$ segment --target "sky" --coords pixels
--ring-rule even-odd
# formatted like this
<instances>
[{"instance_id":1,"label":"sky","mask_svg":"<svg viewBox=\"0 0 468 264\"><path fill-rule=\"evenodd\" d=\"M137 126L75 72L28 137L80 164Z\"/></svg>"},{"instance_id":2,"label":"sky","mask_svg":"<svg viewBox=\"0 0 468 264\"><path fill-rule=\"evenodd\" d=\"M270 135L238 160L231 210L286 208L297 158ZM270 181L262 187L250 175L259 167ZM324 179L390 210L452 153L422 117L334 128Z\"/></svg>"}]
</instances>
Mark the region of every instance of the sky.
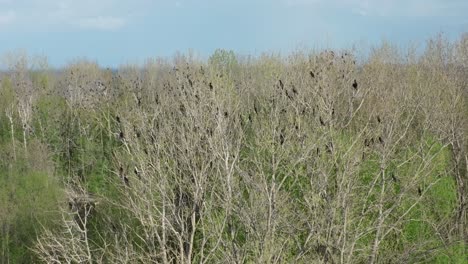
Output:
<instances>
[{"instance_id":1,"label":"sky","mask_svg":"<svg viewBox=\"0 0 468 264\"><path fill-rule=\"evenodd\" d=\"M116 67L121 64L132 63L143 63L147 58L162 57L169 58L178 52L186 53L191 50L201 57L206 57L218 48L228 49L244 55L258 55L264 52L286 53L302 48L350 48L354 46L374 45L386 40L400 46L411 44L422 45L427 38L443 31L448 38L455 39L463 32L468 32L468 0L240 0L58 0L0 0L0 55L20 51L33 55L46 55L52 66L61 67L76 59L85 58L96 61L103 66Z\"/></svg>"}]
</instances>

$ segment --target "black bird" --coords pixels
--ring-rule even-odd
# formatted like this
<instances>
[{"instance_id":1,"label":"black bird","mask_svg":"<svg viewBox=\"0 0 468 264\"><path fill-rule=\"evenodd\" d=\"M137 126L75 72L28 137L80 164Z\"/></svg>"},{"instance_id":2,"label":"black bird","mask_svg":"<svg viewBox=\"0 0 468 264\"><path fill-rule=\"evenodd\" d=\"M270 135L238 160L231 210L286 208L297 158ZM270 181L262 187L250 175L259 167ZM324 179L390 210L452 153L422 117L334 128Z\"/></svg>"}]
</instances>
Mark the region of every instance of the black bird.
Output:
<instances>
[{"instance_id":1,"label":"black bird","mask_svg":"<svg viewBox=\"0 0 468 264\"><path fill-rule=\"evenodd\" d=\"M399 181L393 173L391 175L392 179L394 182L398 182Z\"/></svg>"},{"instance_id":2,"label":"black bird","mask_svg":"<svg viewBox=\"0 0 468 264\"><path fill-rule=\"evenodd\" d=\"M213 90L213 86L211 82L210 81L209 86L210 90L212 91Z\"/></svg>"},{"instance_id":3,"label":"black bird","mask_svg":"<svg viewBox=\"0 0 468 264\"><path fill-rule=\"evenodd\" d=\"M315 74L311 71L309 73L312 78L315 78Z\"/></svg>"},{"instance_id":4,"label":"black bird","mask_svg":"<svg viewBox=\"0 0 468 264\"><path fill-rule=\"evenodd\" d=\"M284 131L284 129L282 129L282 132L281 130L279 138L280 140L280 144L283 145L285 140Z\"/></svg>"},{"instance_id":5,"label":"black bird","mask_svg":"<svg viewBox=\"0 0 468 264\"><path fill-rule=\"evenodd\" d=\"M119 137L122 141L124 139L124 135L123 131L120 131L119 136Z\"/></svg>"},{"instance_id":6,"label":"black bird","mask_svg":"<svg viewBox=\"0 0 468 264\"><path fill-rule=\"evenodd\" d=\"M420 197L422 195L422 191L420 187L418 187L418 193Z\"/></svg>"},{"instance_id":7,"label":"black bird","mask_svg":"<svg viewBox=\"0 0 468 264\"><path fill-rule=\"evenodd\" d=\"M226 110L224 113L224 117L227 118L228 116L228 112Z\"/></svg>"},{"instance_id":8,"label":"black bird","mask_svg":"<svg viewBox=\"0 0 468 264\"><path fill-rule=\"evenodd\" d=\"M293 97L289 94L287 90L285 90L285 93L287 97L291 100L293 100Z\"/></svg>"},{"instance_id":9,"label":"black bird","mask_svg":"<svg viewBox=\"0 0 468 264\"><path fill-rule=\"evenodd\" d=\"M327 152L331 153L333 150L333 144L334 143L330 142L326 144Z\"/></svg>"},{"instance_id":10,"label":"black bird","mask_svg":"<svg viewBox=\"0 0 468 264\"><path fill-rule=\"evenodd\" d=\"M141 176L140 172L137 168L136 166L134 169L135 176L136 174L140 179L141 177Z\"/></svg>"},{"instance_id":11,"label":"black bird","mask_svg":"<svg viewBox=\"0 0 468 264\"><path fill-rule=\"evenodd\" d=\"M280 78L279 82L281 89L284 89L284 85L281 79Z\"/></svg>"},{"instance_id":12,"label":"black bird","mask_svg":"<svg viewBox=\"0 0 468 264\"><path fill-rule=\"evenodd\" d=\"M185 106L182 104L180 104L179 109L182 114L185 114Z\"/></svg>"},{"instance_id":13,"label":"black bird","mask_svg":"<svg viewBox=\"0 0 468 264\"><path fill-rule=\"evenodd\" d=\"M319 120L322 126L325 126L325 124L321 116L320 115Z\"/></svg>"},{"instance_id":14,"label":"black bird","mask_svg":"<svg viewBox=\"0 0 468 264\"><path fill-rule=\"evenodd\" d=\"M377 119L378 123L381 123L381 120L379 115L377 115Z\"/></svg>"},{"instance_id":15,"label":"black bird","mask_svg":"<svg viewBox=\"0 0 468 264\"><path fill-rule=\"evenodd\" d=\"M352 85L352 86L356 91L358 87L358 84L356 80L357 79L355 79Z\"/></svg>"},{"instance_id":16,"label":"black bird","mask_svg":"<svg viewBox=\"0 0 468 264\"><path fill-rule=\"evenodd\" d=\"M295 95L296 94L299 92L297 90L293 85L292 90L292 91Z\"/></svg>"},{"instance_id":17,"label":"black bird","mask_svg":"<svg viewBox=\"0 0 468 264\"><path fill-rule=\"evenodd\" d=\"M379 141L383 146L384 142L384 139L383 141L382 137L379 136L378 141L379 139Z\"/></svg>"}]
</instances>

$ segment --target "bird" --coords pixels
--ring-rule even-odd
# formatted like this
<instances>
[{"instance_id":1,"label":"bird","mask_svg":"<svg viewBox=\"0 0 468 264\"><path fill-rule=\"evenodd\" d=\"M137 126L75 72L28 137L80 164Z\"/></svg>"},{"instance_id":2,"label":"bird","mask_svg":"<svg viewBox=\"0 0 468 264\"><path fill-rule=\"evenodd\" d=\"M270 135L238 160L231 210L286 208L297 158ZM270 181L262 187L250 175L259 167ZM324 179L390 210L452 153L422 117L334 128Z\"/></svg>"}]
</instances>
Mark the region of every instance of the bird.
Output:
<instances>
[{"instance_id":1,"label":"bird","mask_svg":"<svg viewBox=\"0 0 468 264\"><path fill-rule=\"evenodd\" d=\"M357 79L355 79L352 85L352 86L356 91L358 87L358 84L356 80Z\"/></svg>"},{"instance_id":2,"label":"bird","mask_svg":"<svg viewBox=\"0 0 468 264\"><path fill-rule=\"evenodd\" d=\"M377 115L377 119L378 123L381 123L381 120L379 115Z\"/></svg>"},{"instance_id":3,"label":"bird","mask_svg":"<svg viewBox=\"0 0 468 264\"><path fill-rule=\"evenodd\" d=\"M140 138L141 136L141 134L139 130L134 126L134 130L137 138Z\"/></svg>"},{"instance_id":4,"label":"bird","mask_svg":"<svg viewBox=\"0 0 468 264\"><path fill-rule=\"evenodd\" d=\"M331 153L333 150L333 143L331 142L329 142L326 144L327 152Z\"/></svg>"},{"instance_id":5,"label":"bird","mask_svg":"<svg viewBox=\"0 0 468 264\"><path fill-rule=\"evenodd\" d=\"M325 124L321 116L320 115L319 120L322 126L325 126Z\"/></svg>"},{"instance_id":6,"label":"bird","mask_svg":"<svg viewBox=\"0 0 468 264\"><path fill-rule=\"evenodd\" d=\"M280 78L279 82L281 89L284 89L284 85L281 79Z\"/></svg>"},{"instance_id":7,"label":"bird","mask_svg":"<svg viewBox=\"0 0 468 264\"><path fill-rule=\"evenodd\" d=\"M309 73L312 78L315 78L315 74L311 71Z\"/></svg>"},{"instance_id":8,"label":"bird","mask_svg":"<svg viewBox=\"0 0 468 264\"><path fill-rule=\"evenodd\" d=\"M210 90L213 90L213 86L211 82L210 81L209 86Z\"/></svg>"},{"instance_id":9,"label":"bird","mask_svg":"<svg viewBox=\"0 0 468 264\"><path fill-rule=\"evenodd\" d=\"M281 132L280 137L280 144L283 145L285 140L284 136Z\"/></svg>"},{"instance_id":10,"label":"bird","mask_svg":"<svg viewBox=\"0 0 468 264\"><path fill-rule=\"evenodd\" d=\"M399 181L393 173L391 175L392 179L394 182L398 182Z\"/></svg>"},{"instance_id":11,"label":"bird","mask_svg":"<svg viewBox=\"0 0 468 264\"><path fill-rule=\"evenodd\" d=\"M295 87L294 85L292 88L292 92L295 94L299 93L298 92L296 88Z\"/></svg>"},{"instance_id":12,"label":"bird","mask_svg":"<svg viewBox=\"0 0 468 264\"><path fill-rule=\"evenodd\" d=\"M365 146L368 147L369 147L370 143L370 141L366 138L364 142Z\"/></svg>"},{"instance_id":13,"label":"bird","mask_svg":"<svg viewBox=\"0 0 468 264\"><path fill-rule=\"evenodd\" d=\"M283 145L285 140L284 131L284 129L282 129L282 132L281 130L279 138L280 140L280 144Z\"/></svg>"},{"instance_id":14,"label":"bird","mask_svg":"<svg viewBox=\"0 0 468 264\"><path fill-rule=\"evenodd\" d=\"M383 146L384 142L384 139L383 141L382 137L379 136L378 141L379 139L379 141Z\"/></svg>"},{"instance_id":15,"label":"bird","mask_svg":"<svg viewBox=\"0 0 468 264\"><path fill-rule=\"evenodd\" d=\"M140 179L141 177L141 176L140 172L137 167L134 167L134 171L135 175L137 175Z\"/></svg>"}]
</instances>

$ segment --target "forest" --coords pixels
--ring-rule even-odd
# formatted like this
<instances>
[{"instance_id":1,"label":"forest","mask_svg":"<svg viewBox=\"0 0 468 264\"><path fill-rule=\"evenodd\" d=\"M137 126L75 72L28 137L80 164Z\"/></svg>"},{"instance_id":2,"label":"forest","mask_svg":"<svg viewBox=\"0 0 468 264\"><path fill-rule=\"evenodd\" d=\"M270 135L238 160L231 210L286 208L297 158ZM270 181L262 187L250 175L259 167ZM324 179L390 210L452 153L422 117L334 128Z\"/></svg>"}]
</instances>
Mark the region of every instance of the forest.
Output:
<instances>
[{"instance_id":1,"label":"forest","mask_svg":"<svg viewBox=\"0 0 468 264\"><path fill-rule=\"evenodd\" d=\"M78 59L59 69L50 66L46 57L17 53L5 54L1 60L0 85L0 263L466 263L468 239L468 32L452 41L439 34L426 41L423 48L401 48L387 41L366 50L350 49L297 50L288 54L265 53L257 56L245 56L219 48L204 60L191 53L179 53L170 58L150 58L140 65L125 64L115 69L103 67L93 60Z\"/></svg>"}]
</instances>

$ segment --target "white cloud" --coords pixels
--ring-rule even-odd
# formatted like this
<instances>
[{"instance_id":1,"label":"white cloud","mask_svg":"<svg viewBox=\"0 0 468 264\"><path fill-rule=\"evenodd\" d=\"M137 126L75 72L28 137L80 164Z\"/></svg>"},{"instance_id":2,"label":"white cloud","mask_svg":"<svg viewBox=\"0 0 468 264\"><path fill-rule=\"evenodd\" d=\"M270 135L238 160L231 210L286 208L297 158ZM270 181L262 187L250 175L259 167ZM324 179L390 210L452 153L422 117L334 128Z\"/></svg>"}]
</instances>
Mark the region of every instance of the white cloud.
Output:
<instances>
[{"instance_id":1,"label":"white cloud","mask_svg":"<svg viewBox=\"0 0 468 264\"><path fill-rule=\"evenodd\" d=\"M326 8L337 8L349 10L353 13L364 16L391 17L439 17L464 16L468 8L468 1L464 0L453 0L451 1L443 0L363 0L279 0L287 6L301 6L305 8Z\"/></svg>"},{"instance_id":2,"label":"white cloud","mask_svg":"<svg viewBox=\"0 0 468 264\"><path fill-rule=\"evenodd\" d=\"M4 13L0 13L0 26L5 25L7 25L13 22L16 18L16 14L15 12L10 10L10 11Z\"/></svg>"},{"instance_id":3,"label":"white cloud","mask_svg":"<svg viewBox=\"0 0 468 264\"><path fill-rule=\"evenodd\" d=\"M104 16L98 16L96 17L90 17L78 19L77 21L73 22L73 24L75 24L79 27L85 29L109 30L116 30L122 28L125 24L126 23L125 19L116 17Z\"/></svg>"},{"instance_id":4,"label":"white cloud","mask_svg":"<svg viewBox=\"0 0 468 264\"><path fill-rule=\"evenodd\" d=\"M464 16L464 14L468 8L468 2L461 0L446 1L444 0L384 0L380 1L362 0L350 0L338 1L346 6L350 7L354 12L362 15L386 17L441 17L460 16Z\"/></svg>"},{"instance_id":5,"label":"white cloud","mask_svg":"<svg viewBox=\"0 0 468 264\"><path fill-rule=\"evenodd\" d=\"M150 0L101 0L97 1L93 0L21 0L0 0L0 28L4 28L8 24L11 30L39 31L70 30L91 30L112 31L120 29L132 22L140 14L146 12L148 4Z\"/></svg>"}]
</instances>

